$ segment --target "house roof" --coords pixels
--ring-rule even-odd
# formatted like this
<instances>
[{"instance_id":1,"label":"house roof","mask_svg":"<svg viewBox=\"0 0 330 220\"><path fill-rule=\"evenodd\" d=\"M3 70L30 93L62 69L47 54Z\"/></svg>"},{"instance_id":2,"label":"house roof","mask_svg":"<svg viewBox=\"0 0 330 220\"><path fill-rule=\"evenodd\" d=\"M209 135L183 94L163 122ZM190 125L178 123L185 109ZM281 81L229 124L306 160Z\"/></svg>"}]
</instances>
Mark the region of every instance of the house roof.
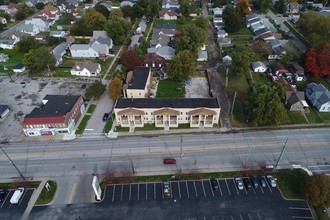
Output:
<instances>
[{"instance_id":1,"label":"house roof","mask_svg":"<svg viewBox=\"0 0 330 220\"><path fill-rule=\"evenodd\" d=\"M90 47L90 45L88 44L73 44L70 48L70 50L88 50Z\"/></svg>"},{"instance_id":2,"label":"house roof","mask_svg":"<svg viewBox=\"0 0 330 220\"><path fill-rule=\"evenodd\" d=\"M207 51L203 50L199 50L198 55L198 59L207 59L208 58L208 54Z\"/></svg>"},{"instance_id":3,"label":"house roof","mask_svg":"<svg viewBox=\"0 0 330 220\"><path fill-rule=\"evenodd\" d=\"M259 67L263 67L263 68L267 69L266 65L262 62L261 61L257 61L252 63L252 68L254 69Z\"/></svg>"},{"instance_id":4,"label":"house roof","mask_svg":"<svg viewBox=\"0 0 330 220\"><path fill-rule=\"evenodd\" d=\"M218 38L218 43L221 44L230 44L231 43L231 39L230 38L220 37L222 38Z\"/></svg>"},{"instance_id":5,"label":"house roof","mask_svg":"<svg viewBox=\"0 0 330 220\"><path fill-rule=\"evenodd\" d=\"M57 61L61 59L59 58L61 58L63 53L65 53L66 49L69 47L69 43L67 42L62 42L53 49L52 52L54 56Z\"/></svg>"},{"instance_id":6,"label":"house roof","mask_svg":"<svg viewBox=\"0 0 330 220\"><path fill-rule=\"evenodd\" d=\"M0 115L8 109L9 109L8 105L0 105Z\"/></svg>"},{"instance_id":7,"label":"house roof","mask_svg":"<svg viewBox=\"0 0 330 220\"><path fill-rule=\"evenodd\" d=\"M216 112L215 111L204 108L198 108L200 109L193 110L188 113L191 115L216 115Z\"/></svg>"},{"instance_id":8,"label":"house roof","mask_svg":"<svg viewBox=\"0 0 330 220\"><path fill-rule=\"evenodd\" d=\"M321 84L317 84L313 82L306 85L306 93L312 94L313 93L315 94L315 98L317 99L319 103L323 104L330 101L330 92L320 83Z\"/></svg>"},{"instance_id":9,"label":"house roof","mask_svg":"<svg viewBox=\"0 0 330 220\"><path fill-rule=\"evenodd\" d=\"M174 57L175 53L175 49L171 48L173 47L166 46L161 47L157 48L157 52L156 53L160 56L173 55Z\"/></svg>"},{"instance_id":10,"label":"house roof","mask_svg":"<svg viewBox=\"0 0 330 220\"><path fill-rule=\"evenodd\" d=\"M161 64L165 64L165 59L162 57L154 53L150 54L145 54L144 57L143 63L144 63L147 64L145 63L152 64L150 63Z\"/></svg>"},{"instance_id":11,"label":"house roof","mask_svg":"<svg viewBox=\"0 0 330 220\"><path fill-rule=\"evenodd\" d=\"M75 71L82 71L80 70L86 69L90 72L96 72L98 69L100 65L98 63L94 63L90 61L77 61L73 67L72 70Z\"/></svg>"},{"instance_id":12,"label":"house roof","mask_svg":"<svg viewBox=\"0 0 330 220\"><path fill-rule=\"evenodd\" d=\"M286 94L286 104L290 109L291 107L291 106L297 103L299 103L304 107L309 107L306 101L305 102L305 97L304 92L300 91L287 91Z\"/></svg>"},{"instance_id":13,"label":"house roof","mask_svg":"<svg viewBox=\"0 0 330 220\"><path fill-rule=\"evenodd\" d=\"M126 109L125 109L121 111L118 112L118 115L144 115L144 112L140 110L133 108L128 108Z\"/></svg>"},{"instance_id":14,"label":"house roof","mask_svg":"<svg viewBox=\"0 0 330 220\"><path fill-rule=\"evenodd\" d=\"M158 108L156 109L163 108L203 108L201 107L208 108L220 108L216 98L150 98L139 98L135 99L118 99L115 108L119 109L130 108L128 107L141 108Z\"/></svg>"},{"instance_id":15,"label":"house roof","mask_svg":"<svg viewBox=\"0 0 330 220\"><path fill-rule=\"evenodd\" d=\"M177 13L173 11L169 10L164 10L164 9L159 12L159 17L163 17L166 13L168 16L177 16Z\"/></svg>"},{"instance_id":16,"label":"house roof","mask_svg":"<svg viewBox=\"0 0 330 220\"><path fill-rule=\"evenodd\" d=\"M13 45L15 44L15 40L13 39L0 39L0 44Z\"/></svg>"},{"instance_id":17,"label":"house roof","mask_svg":"<svg viewBox=\"0 0 330 220\"><path fill-rule=\"evenodd\" d=\"M16 69L20 70L20 69L24 68L24 64L23 63L19 63L15 65L12 69Z\"/></svg>"},{"instance_id":18,"label":"house roof","mask_svg":"<svg viewBox=\"0 0 330 220\"><path fill-rule=\"evenodd\" d=\"M94 30L93 33L92 39L94 39L94 40L99 38L100 37L105 38L109 38L107 32L105 31L98 31Z\"/></svg>"},{"instance_id":19,"label":"house roof","mask_svg":"<svg viewBox=\"0 0 330 220\"><path fill-rule=\"evenodd\" d=\"M44 103L41 107L37 107L32 110L30 114L27 115L24 120L23 124L45 124L48 122L52 123L57 122L64 122L64 118L67 113L70 112L81 96L79 95L46 95L43 99L43 103Z\"/></svg>"},{"instance_id":20,"label":"house roof","mask_svg":"<svg viewBox=\"0 0 330 220\"><path fill-rule=\"evenodd\" d=\"M150 69L149 67L135 67L133 72L130 77L129 73L126 80L128 85L127 89L145 89L145 88L147 81L149 75Z\"/></svg>"},{"instance_id":21,"label":"house roof","mask_svg":"<svg viewBox=\"0 0 330 220\"><path fill-rule=\"evenodd\" d=\"M270 31L270 29L266 27L262 28L254 32L255 35L258 36L263 34L271 32Z\"/></svg>"},{"instance_id":22,"label":"house roof","mask_svg":"<svg viewBox=\"0 0 330 220\"><path fill-rule=\"evenodd\" d=\"M246 16L246 20L248 21L252 19L258 18L258 15L254 13L251 14Z\"/></svg>"},{"instance_id":23,"label":"house roof","mask_svg":"<svg viewBox=\"0 0 330 220\"><path fill-rule=\"evenodd\" d=\"M154 115L179 115L180 113L179 111L169 108L162 108L162 109L154 111Z\"/></svg>"},{"instance_id":24,"label":"house roof","mask_svg":"<svg viewBox=\"0 0 330 220\"><path fill-rule=\"evenodd\" d=\"M169 29L176 30L176 24L158 24L156 27L156 29Z\"/></svg>"}]
</instances>

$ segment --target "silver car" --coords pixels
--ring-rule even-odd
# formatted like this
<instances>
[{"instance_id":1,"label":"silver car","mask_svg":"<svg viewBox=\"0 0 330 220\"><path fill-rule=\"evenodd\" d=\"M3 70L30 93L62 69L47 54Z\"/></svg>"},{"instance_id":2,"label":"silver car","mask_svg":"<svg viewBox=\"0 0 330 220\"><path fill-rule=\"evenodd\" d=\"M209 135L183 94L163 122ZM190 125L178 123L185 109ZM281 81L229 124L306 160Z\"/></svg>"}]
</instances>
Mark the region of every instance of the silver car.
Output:
<instances>
[{"instance_id":1,"label":"silver car","mask_svg":"<svg viewBox=\"0 0 330 220\"><path fill-rule=\"evenodd\" d=\"M243 190L244 189L242 179L240 178L235 178L235 181L237 186L239 190Z\"/></svg>"},{"instance_id":2,"label":"silver car","mask_svg":"<svg viewBox=\"0 0 330 220\"><path fill-rule=\"evenodd\" d=\"M271 175L267 175L266 177L271 187L275 188L277 185L275 180Z\"/></svg>"}]
</instances>

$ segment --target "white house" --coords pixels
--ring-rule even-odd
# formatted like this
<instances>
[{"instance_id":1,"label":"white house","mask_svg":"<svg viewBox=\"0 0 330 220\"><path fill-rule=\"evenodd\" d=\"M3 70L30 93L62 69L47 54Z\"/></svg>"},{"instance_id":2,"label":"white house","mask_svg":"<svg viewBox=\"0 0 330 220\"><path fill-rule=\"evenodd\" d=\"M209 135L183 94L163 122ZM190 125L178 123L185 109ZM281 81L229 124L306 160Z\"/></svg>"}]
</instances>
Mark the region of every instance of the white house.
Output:
<instances>
[{"instance_id":1,"label":"white house","mask_svg":"<svg viewBox=\"0 0 330 220\"><path fill-rule=\"evenodd\" d=\"M5 24L7 24L7 22L6 18L2 17L0 17L0 23Z\"/></svg>"},{"instance_id":2,"label":"white house","mask_svg":"<svg viewBox=\"0 0 330 220\"><path fill-rule=\"evenodd\" d=\"M13 68L13 72L18 73L24 72L25 71L25 67L24 64L20 63L16 64Z\"/></svg>"},{"instance_id":3,"label":"white house","mask_svg":"<svg viewBox=\"0 0 330 220\"><path fill-rule=\"evenodd\" d=\"M70 48L70 52L72 57L75 58L95 58L99 57L99 53L95 50L88 44L73 44Z\"/></svg>"},{"instance_id":4,"label":"white house","mask_svg":"<svg viewBox=\"0 0 330 220\"><path fill-rule=\"evenodd\" d=\"M203 50L199 50L198 55L197 61L202 62L203 61L207 61L208 57L207 51Z\"/></svg>"},{"instance_id":5,"label":"white house","mask_svg":"<svg viewBox=\"0 0 330 220\"><path fill-rule=\"evenodd\" d=\"M39 29L39 31L44 31L48 30L51 26L53 23L54 25L54 21L50 21L43 17L33 17L29 19L27 19L25 20L25 24L29 25L27 24L33 25Z\"/></svg>"},{"instance_id":6,"label":"white house","mask_svg":"<svg viewBox=\"0 0 330 220\"><path fill-rule=\"evenodd\" d=\"M55 37L64 37L66 33L64 32L66 31L50 31L50 36Z\"/></svg>"},{"instance_id":7,"label":"white house","mask_svg":"<svg viewBox=\"0 0 330 220\"><path fill-rule=\"evenodd\" d=\"M265 64L259 61L255 61L257 62L252 63L252 68L253 72L266 72L267 68Z\"/></svg>"},{"instance_id":8,"label":"white house","mask_svg":"<svg viewBox=\"0 0 330 220\"><path fill-rule=\"evenodd\" d=\"M220 30L218 31L217 32L217 38L223 38L229 35L228 34L225 30Z\"/></svg>"},{"instance_id":9,"label":"white house","mask_svg":"<svg viewBox=\"0 0 330 220\"><path fill-rule=\"evenodd\" d=\"M320 112L330 112L330 92L321 84L317 84L313 82L308 84L307 83L305 90L305 95L306 97L313 106Z\"/></svg>"},{"instance_id":10,"label":"white house","mask_svg":"<svg viewBox=\"0 0 330 220\"><path fill-rule=\"evenodd\" d=\"M29 35L34 36L40 32L40 31L35 25L31 24L30 24L21 23L16 26L15 25L14 31L21 32Z\"/></svg>"},{"instance_id":11,"label":"white house","mask_svg":"<svg viewBox=\"0 0 330 220\"><path fill-rule=\"evenodd\" d=\"M177 13L173 11L169 10L163 10L159 12L159 18L163 20L177 20Z\"/></svg>"},{"instance_id":12,"label":"white house","mask_svg":"<svg viewBox=\"0 0 330 220\"><path fill-rule=\"evenodd\" d=\"M13 49L15 44L17 43L17 41L13 39L0 39L0 48L5 49Z\"/></svg>"},{"instance_id":13,"label":"white house","mask_svg":"<svg viewBox=\"0 0 330 220\"><path fill-rule=\"evenodd\" d=\"M222 62L228 62L226 63L232 62L232 57L228 54L229 53L225 51L221 53L221 56Z\"/></svg>"},{"instance_id":14,"label":"white house","mask_svg":"<svg viewBox=\"0 0 330 220\"><path fill-rule=\"evenodd\" d=\"M214 16L222 16L223 10L222 8L216 7L217 8L213 8L213 12Z\"/></svg>"},{"instance_id":15,"label":"white house","mask_svg":"<svg viewBox=\"0 0 330 220\"><path fill-rule=\"evenodd\" d=\"M101 70L101 65L97 63L94 63L90 61L78 61L73 67L70 71L71 73L71 75L81 76L85 76L89 77L94 76L98 76Z\"/></svg>"}]
</instances>

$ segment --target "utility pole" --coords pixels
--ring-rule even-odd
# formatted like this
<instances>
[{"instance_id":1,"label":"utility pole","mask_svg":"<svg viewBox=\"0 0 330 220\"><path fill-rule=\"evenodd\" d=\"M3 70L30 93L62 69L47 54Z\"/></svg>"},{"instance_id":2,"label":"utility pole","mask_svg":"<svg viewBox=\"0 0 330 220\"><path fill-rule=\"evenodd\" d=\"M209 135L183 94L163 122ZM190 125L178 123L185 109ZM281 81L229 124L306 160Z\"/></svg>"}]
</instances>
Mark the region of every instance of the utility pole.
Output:
<instances>
[{"instance_id":1,"label":"utility pole","mask_svg":"<svg viewBox=\"0 0 330 220\"><path fill-rule=\"evenodd\" d=\"M231 112L231 116L233 113L234 105L236 100L237 94L236 90L235 92L232 105Z\"/></svg>"},{"instance_id":2,"label":"utility pole","mask_svg":"<svg viewBox=\"0 0 330 220\"><path fill-rule=\"evenodd\" d=\"M5 151L1 145L0 146L0 147L3 152L8 159L9 161L14 167L20 175L23 180L25 180L25 177L23 175L12 160L11 159L7 153Z\"/></svg>"},{"instance_id":3,"label":"utility pole","mask_svg":"<svg viewBox=\"0 0 330 220\"><path fill-rule=\"evenodd\" d=\"M273 170L273 171L277 170L277 167L281 158L282 157L287 143L288 139L288 137L287 137L285 142L283 144L283 148L282 149L279 157Z\"/></svg>"},{"instance_id":4,"label":"utility pole","mask_svg":"<svg viewBox=\"0 0 330 220\"><path fill-rule=\"evenodd\" d=\"M225 88L227 88L228 82L228 66L226 69L226 75Z\"/></svg>"},{"instance_id":5,"label":"utility pole","mask_svg":"<svg viewBox=\"0 0 330 220\"><path fill-rule=\"evenodd\" d=\"M182 138L182 134L181 132L180 146L180 168L179 173L183 172L182 171L182 158L184 154L183 154L182 149L182 145L183 139Z\"/></svg>"}]
</instances>

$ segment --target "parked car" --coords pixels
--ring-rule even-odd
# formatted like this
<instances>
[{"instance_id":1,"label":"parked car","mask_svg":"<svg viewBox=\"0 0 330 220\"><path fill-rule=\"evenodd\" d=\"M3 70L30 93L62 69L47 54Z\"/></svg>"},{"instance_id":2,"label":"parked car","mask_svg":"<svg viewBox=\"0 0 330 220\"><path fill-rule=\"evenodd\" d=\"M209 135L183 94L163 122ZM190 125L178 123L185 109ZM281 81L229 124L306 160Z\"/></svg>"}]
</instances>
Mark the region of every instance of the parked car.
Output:
<instances>
[{"instance_id":1,"label":"parked car","mask_svg":"<svg viewBox=\"0 0 330 220\"><path fill-rule=\"evenodd\" d=\"M81 86L81 90L85 89L86 88L86 84L82 84Z\"/></svg>"},{"instance_id":2,"label":"parked car","mask_svg":"<svg viewBox=\"0 0 330 220\"><path fill-rule=\"evenodd\" d=\"M262 176L258 176L258 179L260 183L261 187L266 187L266 181L264 177Z\"/></svg>"},{"instance_id":3,"label":"parked car","mask_svg":"<svg viewBox=\"0 0 330 220\"><path fill-rule=\"evenodd\" d=\"M107 121L109 117L109 114L108 113L104 113L103 118L103 122Z\"/></svg>"},{"instance_id":4,"label":"parked car","mask_svg":"<svg viewBox=\"0 0 330 220\"><path fill-rule=\"evenodd\" d=\"M15 191L10 200L10 203L13 204L18 204L25 190L23 187L20 187L16 190Z\"/></svg>"},{"instance_id":5,"label":"parked car","mask_svg":"<svg viewBox=\"0 0 330 220\"><path fill-rule=\"evenodd\" d=\"M168 182L164 182L163 185L163 190L165 199L166 198L171 198L171 190L170 183Z\"/></svg>"},{"instance_id":6,"label":"parked car","mask_svg":"<svg viewBox=\"0 0 330 220\"><path fill-rule=\"evenodd\" d=\"M259 184L257 178L256 178L252 176L251 178L250 176L250 180L252 184L252 185L254 188L258 188L259 186Z\"/></svg>"},{"instance_id":7,"label":"parked car","mask_svg":"<svg viewBox=\"0 0 330 220\"><path fill-rule=\"evenodd\" d=\"M235 178L235 181L237 186L239 190L243 190L244 189L242 180L240 179L242 178Z\"/></svg>"},{"instance_id":8,"label":"parked car","mask_svg":"<svg viewBox=\"0 0 330 220\"><path fill-rule=\"evenodd\" d=\"M163 162L165 165L172 164L176 164L176 160L173 158L165 158L163 161Z\"/></svg>"},{"instance_id":9,"label":"parked car","mask_svg":"<svg viewBox=\"0 0 330 220\"><path fill-rule=\"evenodd\" d=\"M277 185L275 179L270 175L269 175L266 177L271 187L275 188Z\"/></svg>"},{"instance_id":10,"label":"parked car","mask_svg":"<svg viewBox=\"0 0 330 220\"><path fill-rule=\"evenodd\" d=\"M252 189L252 185L249 179L250 178L244 178L242 179L246 189L251 190Z\"/></svg>"},{"instance_id":11,"label":"parked car","mask_svg":"<svg viewBox=\"0 0 330 220\"><path fill-rule=\"evenodd\" d=\"M219 191L219 187L218 183L216 179L213 178L210 180L213 191Z\"/></svg>"},{"instance_id":12,"label":"parked car","mask_svg":"<svg viewBox=\"0 0 330 220\"><path fill-rule=\"evenodd\" d=\"M6 197L8 193L8 190L4 189L1 189L0 192L0 202L2 202Z\"/></svg>"}]
</instances>

